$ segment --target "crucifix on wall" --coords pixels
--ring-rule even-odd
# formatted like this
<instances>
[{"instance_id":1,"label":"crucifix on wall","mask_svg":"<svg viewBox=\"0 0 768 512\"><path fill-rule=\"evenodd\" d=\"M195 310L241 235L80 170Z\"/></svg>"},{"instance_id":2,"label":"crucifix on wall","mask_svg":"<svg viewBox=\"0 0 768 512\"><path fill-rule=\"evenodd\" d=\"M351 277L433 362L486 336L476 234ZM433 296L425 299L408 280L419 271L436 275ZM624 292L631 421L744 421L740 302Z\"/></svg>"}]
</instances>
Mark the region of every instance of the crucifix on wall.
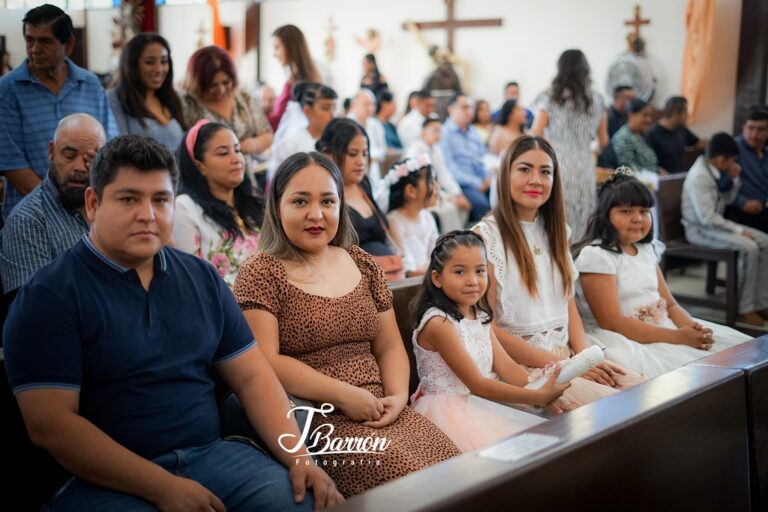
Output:
<instances>
[{"instance_id":1,"label":"crucifix on wall","mask_svg":"<svg viewBox=\"0 0 768 512\"><path fill-rule=\"evenodd\" d=\"M652 21L649 19L643 19L640 14L641 8L639 5L635 5L634 14L634 18L629 20L624 20L624 25L627 26L633 27L627 37L627 41L629 45L630 51L638 54L642 54L644 49L644 41L640 35L640 27L643 25L649 25Z\"/></svg>"},{"instance_id":2,"label":"crucifix on wall","mask_svg":"<svg viewBox=\"0 0 768 512\"><path fill-rule=\"evenodd\" d=\"M414 26L420 30L429 29L445 29L447 32L447 50L452 53L454 48L454 30L461 28L470 28L479 27L502 26L502 20L498 18L490 19L477 19L459 20L454 17L454 8L455 0L444 0L447 8L447 19L443 21L421 22L409 22L403 24L403 28L410 30Z\"/></svg>"}]
</instances>

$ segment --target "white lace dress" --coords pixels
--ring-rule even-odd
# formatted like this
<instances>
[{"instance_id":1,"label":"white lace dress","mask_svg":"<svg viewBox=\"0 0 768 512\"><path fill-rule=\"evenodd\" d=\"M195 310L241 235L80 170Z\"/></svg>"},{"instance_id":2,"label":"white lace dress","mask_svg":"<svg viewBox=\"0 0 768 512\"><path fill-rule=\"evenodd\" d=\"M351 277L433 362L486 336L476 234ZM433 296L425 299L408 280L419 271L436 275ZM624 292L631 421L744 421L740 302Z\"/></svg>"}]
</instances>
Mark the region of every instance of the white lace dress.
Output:
<instances>
[{"instance_id":1,"label":"white lace dress","mask_svg":"<svg viewBox=\"0 0 768 512\"><path fill-rule=\"evenodd\" d=\"M458 321L437 308L430 308L423 316L413 334L412 339L420 382L419 388L411 399L412 408L432 421L464 452L476 449L546 421L542 418L471 394L469 390L453 372L438 352L423 349L418 343L418 335L429 320L436 316L448 319L455 327L464 348L475 363L483 376L490 378L497 378L492 369L493 357L490 333L490 323L482 323L482 316L474 320L466 318Z\"/></svg>"},{"instance_id":2,"label":"white lace dress","mask_svg":"<svg viewBox=\"0 0 768 512\"><path fill-rule=\"evenodd\" d=\"M667 314L667 305L658 292L657 265L658 260L652 244L636 244L639 252L635 255L613 253L597 246L588 246L583 248L576 261L576 266L580 273L612 274L616 276L618 298L623 315L637 318L662 327L677 328ZM606 356L624 366L652 378L675 369L697 359L707 356L710 352L683 345L662 342L648 343L635 342L618 333L599 328L579 285L577 289L577 302L587 331L596 337L607 347ZM752 339L746 335L728 327L697 319L704 326L712 329L715 342L711 350L718 351Z\"/></svg>"},{"instance_id":3,"label":"white lace dress","mask_svg":"<svg viewBox=\"0 0 768 512\"><path fill-rule=\"evenodd\" d=\"M522 280L513 254L506 255L495 217L488 216L476 226L486 244L488 260L492 265L496 282L496 301L493 307L497 326L509 333L525 340L530 345L550 352L560 359L565 359L571 356L568 331L568 302L572 296L565 296L561 277L549 253L549 243L542 218L538 217L534 222L520 222L535 260L538 279L536 297L531 296ZM569 407L576 407L618 392L617 389L577 377L559 400ZM628 387L644 380L641 376L629 373L620 379L620 387ZM540 368L527 368L534 379L542 373ZM577 280L578 274L571 260L573 280ZM588 343L595 343L589 336Z\"/></svg>"},{"instance_id":4,"label":"white lace dress","mask_svg":"<svg viewBox=\"0 0 768 512\"><path fill-rule=\"evenodd\" d=\"M414 221L405 216L398 208L387 213L390 230L397 235L403 252L403 267L406 272L414 272L418 271L425 272L429 264L431 255L438 237L438 229L434 218L428 210L422 209L419 213L418 219Z\"/></svg>"},{"instance_id":5,"label":"white lace dress","mask_svg":"<svg viewBox=\"0 0 768 512\"><path fill-rule=\"evenodd\" d=\"M543 110L548 114L549 122L543 133L556 151L562 180L567 214L567 221L573 231L573 240L579 240L584 236L589 218L596 207L596 188L595 163L591 148L591 141L595 139L605 106L603 98L599 92L592 90L592 106L587 110L577 108L573 100L568 99L562 106L551 100L551 91L547 90L540 94L534 101L533 111Z\"/></svg>"}]
</instances>

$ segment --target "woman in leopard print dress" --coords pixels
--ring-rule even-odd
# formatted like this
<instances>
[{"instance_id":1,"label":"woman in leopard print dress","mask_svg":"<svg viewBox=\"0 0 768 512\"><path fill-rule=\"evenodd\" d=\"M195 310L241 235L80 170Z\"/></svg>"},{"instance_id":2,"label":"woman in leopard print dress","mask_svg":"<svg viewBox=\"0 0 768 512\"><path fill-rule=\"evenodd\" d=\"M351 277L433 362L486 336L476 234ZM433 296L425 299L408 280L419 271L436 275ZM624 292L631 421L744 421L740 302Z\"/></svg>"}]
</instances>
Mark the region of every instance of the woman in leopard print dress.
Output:
<instances>
[{"instance_id":1,"label":"woman in leopard print dress","mask_svg":"<svg viewBox=\"0 0 768 512\"><path fill-rule=\"evenodd\" d=\"M233 291L259 343L288 393L320 404L329 403L336 409L326 416L315 413L309 433L319 429L330 438L387 438L387 449L376 453L320 454L318 463L331 475L342 495L350 496L459 454L459 450L435 425L406 406L408 389L409 365L392 307L392 297L383 272L369 255L353 244L354 235L343 199L343 188L339 169L320 153L299 153L287 159L278 169L271 187L258 253L245 261L236 280ZM322 437L316 448L322 447L328 441ZM314 439L310 436L306 443L312 448Z\"/></svg>"}]
</instances>

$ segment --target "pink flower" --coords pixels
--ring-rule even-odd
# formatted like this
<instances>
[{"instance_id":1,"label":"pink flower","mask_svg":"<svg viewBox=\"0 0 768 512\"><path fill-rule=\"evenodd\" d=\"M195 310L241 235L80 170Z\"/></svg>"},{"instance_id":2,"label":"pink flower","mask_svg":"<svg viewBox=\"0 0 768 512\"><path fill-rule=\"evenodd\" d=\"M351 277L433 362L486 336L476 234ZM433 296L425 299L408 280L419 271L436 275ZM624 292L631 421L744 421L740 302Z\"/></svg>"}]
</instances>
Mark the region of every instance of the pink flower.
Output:
<instances>
[{"instance_id":1,"label":"pink flower","mask_svg":"<svg viewBox=\"0 0 768 512\"><path fill-rule=\"evenodd\" d=\"M219 253L214 255L210 260L216 269L217 268L221 276L224 276L231 268L231 264L228 257L224 254Z\"/></svg>"}]
</instances>

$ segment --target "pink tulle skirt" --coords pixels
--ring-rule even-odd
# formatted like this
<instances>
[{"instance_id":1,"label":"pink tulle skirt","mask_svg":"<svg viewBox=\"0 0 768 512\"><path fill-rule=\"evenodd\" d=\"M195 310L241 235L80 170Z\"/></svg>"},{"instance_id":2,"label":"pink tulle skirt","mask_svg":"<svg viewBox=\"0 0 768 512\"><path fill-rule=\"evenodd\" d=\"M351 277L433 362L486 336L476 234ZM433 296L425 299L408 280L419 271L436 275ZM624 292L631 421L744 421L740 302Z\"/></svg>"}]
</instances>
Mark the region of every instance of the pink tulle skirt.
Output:
<instances>
[{"instance_id":1,"label":"pink tulle skirt","mask_svg":"<svg viewBox=\"0 0 768 512\"><path fill-rule=\"evenodd\" d=\"M487 445L546 421L544 418L472 395L464 394L450 394L434 395L422 394L420 390L414 394L411 408L429 419L449 437L462 452L471 451Z\"/></svg>"}]
</instances>

